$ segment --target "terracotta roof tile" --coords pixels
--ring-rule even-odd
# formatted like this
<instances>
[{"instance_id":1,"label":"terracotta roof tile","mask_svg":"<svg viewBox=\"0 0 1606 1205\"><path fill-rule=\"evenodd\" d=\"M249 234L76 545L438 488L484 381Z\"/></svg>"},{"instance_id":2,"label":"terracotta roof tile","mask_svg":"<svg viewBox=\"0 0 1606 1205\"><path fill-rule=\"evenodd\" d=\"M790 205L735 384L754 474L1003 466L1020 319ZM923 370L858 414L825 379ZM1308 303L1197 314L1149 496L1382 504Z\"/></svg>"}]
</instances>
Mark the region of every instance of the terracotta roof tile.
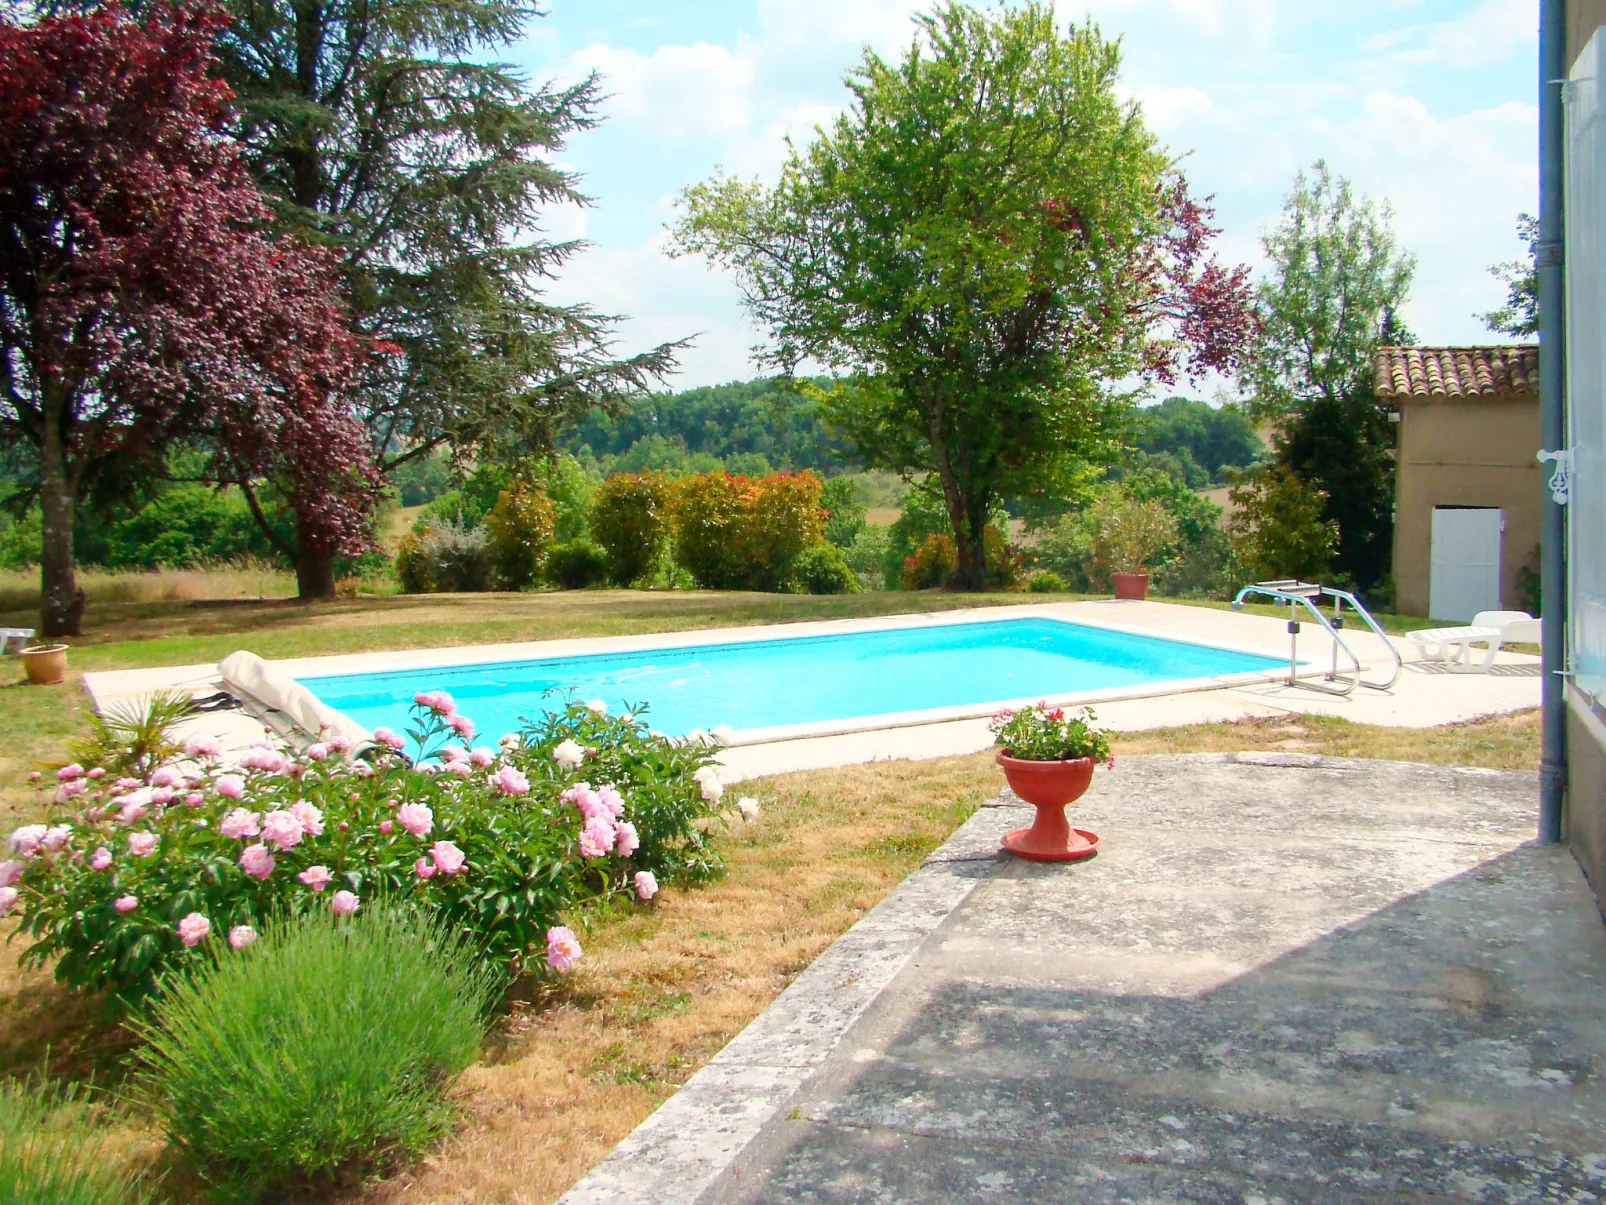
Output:
<instances>
[{"instance_id":1,"label":"terracotta roof tile","mask_svg":"<svg viewBox=\"0 0 1606 1205\"><path fill-rule=\"evenodd\" d=\"M1381 347L1375 357L1375 394L1380 398L1410 397L1451 399L1538 393L1538 348L1537 344L1472 347Z\"/></svg>"}]
</instances>

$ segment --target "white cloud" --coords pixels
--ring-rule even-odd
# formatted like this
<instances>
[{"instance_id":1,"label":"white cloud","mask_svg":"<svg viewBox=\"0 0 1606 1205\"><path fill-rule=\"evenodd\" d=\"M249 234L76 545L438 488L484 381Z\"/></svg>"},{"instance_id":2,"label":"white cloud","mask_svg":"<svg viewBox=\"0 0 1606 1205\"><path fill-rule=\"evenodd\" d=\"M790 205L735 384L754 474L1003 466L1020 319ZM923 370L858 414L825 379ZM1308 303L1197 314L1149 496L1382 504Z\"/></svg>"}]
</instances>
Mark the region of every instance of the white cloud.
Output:
<instances>
[{"instance_id":1,"label":"white cloud","mask_svg":"<svg viewBox=\"0 0 1606 1205\"><path fill-rule=\"evenodd\" d=\"M1151 85L1131 91L1130 96L1141 105L1146 123L1158 133L1164 134L1194 118L1211 114L1216 107L1210 94L1199 88Z\"/></svg>"},{"instance_id":2,"label":"white cloud","mask_svg":"<svg viewBox=\"0 0 1606 1205\"><path fill-rule=\"evenodd\" d=\"M688 45L664 44L649 54L596 42L570 55L570 74L579 75L594 69L603 77L604 92L610 96L604 108L608 118L630 124L655 137L674 140L716 139L746 130L753 122L754 63L750 56L701 41Z\"/></svg>"},{"instance_id":3,"label":"white cloud","mask_svg":"<svg viewBox=\"0 0 1606 1205\"><path fill-rule=\"evenodd\" d=\"M1536 0L1489 0L1462 16L1441 22L1382 31L1367 41L1367 49L1380 52L1378 61L1363 65L1371 69L1392 69L1404 66L1438 65L1458 70L1474 69L1502 62L1515 55L1529 56L1537 39L1538 17Z\"/></svg>"}]
</instances>

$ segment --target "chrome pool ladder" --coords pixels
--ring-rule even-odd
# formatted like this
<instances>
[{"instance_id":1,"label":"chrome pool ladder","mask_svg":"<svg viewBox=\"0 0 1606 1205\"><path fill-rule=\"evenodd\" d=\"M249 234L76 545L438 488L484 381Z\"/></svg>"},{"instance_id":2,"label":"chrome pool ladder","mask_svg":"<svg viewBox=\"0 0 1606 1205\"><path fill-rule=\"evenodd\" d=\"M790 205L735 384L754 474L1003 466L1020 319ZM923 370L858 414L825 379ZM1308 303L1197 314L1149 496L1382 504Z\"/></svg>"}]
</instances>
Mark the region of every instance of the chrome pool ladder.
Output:
<instances>
[{"instance_id":1,"label":"chrome pool ladder","mask_svg":"<svg viewBox=\"0 0 1606 1205\"><path fill-rule=\"evenodd\" d=\"M1287 685L1300 686L1340 696L1351 694L1358 685L1381 691L1389 691L1398 679L1403 663L1399 650L1359 600L1350 592L1319 584L1290 579L1254 583L1241 588L1232 604L1234 610L1241 610L1246 596L1259 595L1289 607L1290 660ZM1342 634L1346 603L1381 640L1391 655L1394 663L1386 681L1370 681L1365 678L1362 663ZM1321 682L1300 678L1297 644L1301 623L1296 617L1301 606L1333 639L1332 668ZM1340 680L1339 654L1341 650L1351 665L1342 672L1349 680L1341 685L1326 685ZM1316 603L1324 597L1333 599L1330 619Z\"/></svg>"}]
</instances>

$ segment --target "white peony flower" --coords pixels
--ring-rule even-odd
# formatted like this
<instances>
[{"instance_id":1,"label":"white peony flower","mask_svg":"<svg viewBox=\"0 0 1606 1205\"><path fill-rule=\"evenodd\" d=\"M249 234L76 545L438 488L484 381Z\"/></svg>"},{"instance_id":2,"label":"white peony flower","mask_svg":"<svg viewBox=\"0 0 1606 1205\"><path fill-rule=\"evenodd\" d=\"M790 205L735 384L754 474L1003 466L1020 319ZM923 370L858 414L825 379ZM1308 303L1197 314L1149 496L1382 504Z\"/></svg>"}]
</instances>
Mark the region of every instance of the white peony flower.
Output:
<instances>
[{"instance_id":1,"label":"white peony flower","mask_svg":"<svg viewBox=\"0 0 1606 1205\"><path fill-rule=\"evenodd\" d=\"M693 777L698 783L701 789L702 796L707 803L718 803L723 796L724 786L720 779L720 768L715 765L708 765L701 768L694 773Z\"/></svg>"},{"instance_id":2,"label":"white peony flower","mask_svg":"<svg viewBox=\"0 0 1606 1205\"><path fill-rule=\"evenodd\" d=\"M723 747L730 747L734 742L735 732L729 725L721 724L712 729L710 735L713 741Z\"/></svg>"},{"instance_id":3,"label":"white peony flower","mask_svg":"<svg viewBox=\"0 0 1606 1205\"><path fill-rule=\"evenodd\" d=\"M552 751L552 755L559 768L566 771L576 769L583 763L585 755L585 749L572 739L568 739L556 746Z\"/></svg>"},{"instance_id":4,"label":"white peony flower","mask_svg":"<svg viewBox=\"0 0 1606 1205\"><path fill-rule=\"evenodd\" d=\"M687 733L683 739L687 745L700 746L710 743L711 739L707 731L699 728L694 728Z\"/></svg>"},{"instance_id":5,"label":"white peony flower","mask_svg":"<svg viewBox=\"0 0 1606 1205\"><path fill-rule=\"evenodd\" d=\"M588 710L599 716L606 716L608 713L608 705L603 699L593 699L586 702L584 705Z\"/></svg>"},{"instance_id":6,"label":"white peony flower","mask_svg":"<svg viewBox=\"0 0 1606 1205\"><path fill-rule=\"evenodd\" d=\"M752 821L756 819L760 811L758 800L753 797L740 797L737 802L737 808L746 821Z\"/></svg>"}]
</instances>

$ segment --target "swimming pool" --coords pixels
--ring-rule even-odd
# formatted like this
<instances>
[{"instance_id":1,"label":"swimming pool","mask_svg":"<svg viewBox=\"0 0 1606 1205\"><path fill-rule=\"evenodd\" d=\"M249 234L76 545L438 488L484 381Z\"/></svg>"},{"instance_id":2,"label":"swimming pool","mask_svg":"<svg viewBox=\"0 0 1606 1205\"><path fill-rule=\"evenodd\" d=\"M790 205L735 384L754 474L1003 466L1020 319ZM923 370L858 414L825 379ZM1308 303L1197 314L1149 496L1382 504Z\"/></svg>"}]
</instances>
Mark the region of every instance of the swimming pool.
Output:
<instances>
[{"instance_id":1,"label":"swimming pool","mask_svg":"<svg viewBox=\"0 0 1606 1205\"><path fill-rule=\"evenodd\" d=\"M685 645L514 661L299 678L319 699L365 726L403 729L415 690L445 689L487 737L495 737L573 697L604 700L611 709L645 703L652 728L675 736L724 724L751 739L755 729L775 737L877 726L863 721L891 715L903 723L985 714L1001 703L1093 694L1145 694L1259 678L1287 668L1286 659L1051 618L1027 618L933 623L817 635Z\"/></svg>"}]
</instances>

